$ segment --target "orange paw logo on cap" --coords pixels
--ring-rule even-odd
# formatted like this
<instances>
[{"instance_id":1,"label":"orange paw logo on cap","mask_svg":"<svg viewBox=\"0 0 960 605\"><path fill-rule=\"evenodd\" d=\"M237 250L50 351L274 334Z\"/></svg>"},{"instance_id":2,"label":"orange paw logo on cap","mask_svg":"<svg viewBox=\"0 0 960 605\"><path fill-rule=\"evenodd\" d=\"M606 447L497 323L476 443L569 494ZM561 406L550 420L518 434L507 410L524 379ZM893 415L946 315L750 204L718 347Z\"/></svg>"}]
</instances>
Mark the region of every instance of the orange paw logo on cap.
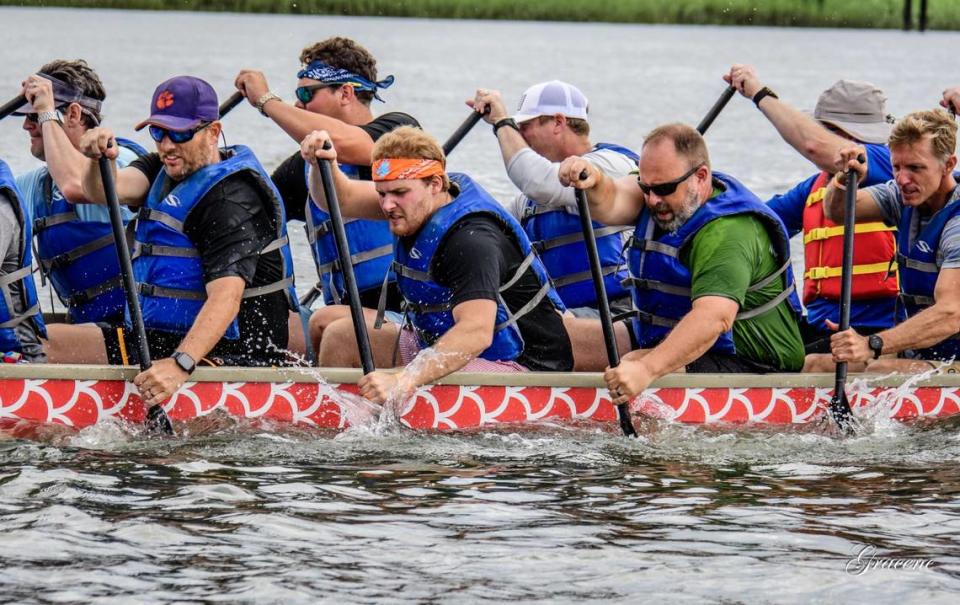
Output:
<instances>
[{"instance_id":1,"label":"orange paw logo on cap","mask_svg":"<svg viewBox=\"0 0 960 605\"><path fill-rule=\"evenodd\" d=\"M163 110L171 106L174 102L174 95L169 91L164 91L157 97L156 104L157 109Z\"/></svg>"}]
</instances>

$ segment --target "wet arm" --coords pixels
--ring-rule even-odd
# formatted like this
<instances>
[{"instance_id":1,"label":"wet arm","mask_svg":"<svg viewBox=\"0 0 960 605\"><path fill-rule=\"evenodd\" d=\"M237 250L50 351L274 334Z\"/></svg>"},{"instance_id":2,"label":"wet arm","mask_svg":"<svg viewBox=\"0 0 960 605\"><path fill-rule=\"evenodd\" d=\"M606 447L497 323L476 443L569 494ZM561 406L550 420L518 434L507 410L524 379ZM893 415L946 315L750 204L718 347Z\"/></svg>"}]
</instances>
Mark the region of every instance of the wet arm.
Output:
<instances>
[{"instance_id":1,"label":"wet arm","mask_svg":"<svg viewBox=\"0 0 960 605\"><path fill-rule=\"evenodd\" d=\"M207 297L194 322L178 349L188 354L195 360L199 360L208 354L221 339L229 326L238 314L245 285L244 278L236 276L227 276L209 281L206 286Z\"/></svg>"},{"instance_id":2,"label":"wet arm","mask_svg":"<svg viewBox=\"0 0 960 605\"><path fill-rule=\"evenodd\" d=\"M330 162L338 202L343 216L349 218L361 218L377 220L382 220L384 217L379 204L379 195L376 190L373 182L351 179L342 172L335 162ZM313 202L320 208L327 211L328 207L319 170L315 165L311 164L309 174L309 192Z\"/></svg>"},{"instance_id":3,"label":"wet arm","mask_svg":"<svg viewBox=\"0 0 960 605\"><path fill-rule=\"evenodd\" d=\"M138 168L128 167L118 170L115 161L111 160L110 164L114 177L115 186L120 203L130 206L140 206L145 200L150 188L150 182L144 174ZM90 203L106 205L106 201L100 174L99 161L87 159L81 182L83 195L83 199Z\"/></svg>"},{"instance_id":4,"label":"wet arm","mask_svg":"<svg viewBox=\"0 0 960 605\"><path fill-rule=\"evenodd\" d=\"M623 361L640 360L654 380L682 368L699 358L710 349L721 335L731 329L739 308L738 302L728 298L717 296L702 296L693 301L691 311L676 325L663 342L648 352L634 351L624 356Z\"/></svg>"}]
</instances>

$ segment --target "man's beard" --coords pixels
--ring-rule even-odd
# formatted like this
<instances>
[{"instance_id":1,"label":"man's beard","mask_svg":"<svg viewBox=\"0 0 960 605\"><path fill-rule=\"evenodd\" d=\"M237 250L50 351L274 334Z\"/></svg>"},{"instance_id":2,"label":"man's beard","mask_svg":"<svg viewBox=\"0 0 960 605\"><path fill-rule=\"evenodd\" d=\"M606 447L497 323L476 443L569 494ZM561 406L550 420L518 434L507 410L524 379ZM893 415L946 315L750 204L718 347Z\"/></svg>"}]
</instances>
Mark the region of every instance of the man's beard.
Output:
<instances>
[{"instance_id":1,"label":"man's beard","mask_svg":"<svg viewBox=\"0 0 960 605\"><path fill-rule=\"evenodd\" d=\"M675 232L681 228L695 213L699 209L699 205L696 191L691 189L688 193L687 197L679 209L673 212L672 218L666 221L662 221L657 218L656 211L661 208L666 207L666 202L661 202L654 207L654 211L652 215L657 226L664 231L671 233Z\"/></svg>"}]
</instances>

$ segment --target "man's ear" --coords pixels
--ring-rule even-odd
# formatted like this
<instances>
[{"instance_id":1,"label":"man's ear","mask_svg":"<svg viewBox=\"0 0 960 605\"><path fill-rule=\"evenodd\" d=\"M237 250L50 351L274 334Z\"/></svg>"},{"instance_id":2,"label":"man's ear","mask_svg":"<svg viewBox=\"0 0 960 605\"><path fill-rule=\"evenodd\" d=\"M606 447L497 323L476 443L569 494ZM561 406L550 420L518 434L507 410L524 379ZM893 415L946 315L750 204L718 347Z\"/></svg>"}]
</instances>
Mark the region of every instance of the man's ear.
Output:
<instances>
[{"instance_id":1,"label":"man's ear","mask_svg":"<svg viewBox=\"0 0 960 605\"><path fill-rule=\"evenodd\" d=\"M70 103L65 110L61 111L65 126L77 126L82 124L83 118L83 113L81 107L78 103Z\"/></svg>"}]
</instances>

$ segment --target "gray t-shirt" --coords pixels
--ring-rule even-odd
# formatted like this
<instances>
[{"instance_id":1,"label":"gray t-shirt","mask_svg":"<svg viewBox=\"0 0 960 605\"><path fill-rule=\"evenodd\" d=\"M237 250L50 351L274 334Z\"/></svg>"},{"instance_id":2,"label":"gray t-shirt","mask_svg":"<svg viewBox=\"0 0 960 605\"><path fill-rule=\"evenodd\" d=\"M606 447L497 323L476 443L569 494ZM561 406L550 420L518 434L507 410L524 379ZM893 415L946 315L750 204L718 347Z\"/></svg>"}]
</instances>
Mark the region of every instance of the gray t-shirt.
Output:
<instances>
[{"instance_id":1,"label":"gray t-shirt","mask_svg":"<svg viewBox=\"0 0 960 605\"><path fill-rule=\"evenodd\" d=\"M899 226L903 206L901 192L895 181L891 180L885 183L866 188L883 215L883 222L889 226ZM960 214L948 220L944 227L936 254L936 263L938 267L947 269L960 268ZM915 212L910 227L910 240L911 244L933 216L921 216L920 212ZM951 204L957 203L960 198L960 184L957 185L942 211Z\"/></svg>"},{"instance_id":2,"label":"gray t-shirt","mask_svg":"<svg viewBox=\"0 0 960 605\"><path fill-rule=\"evenodd\" d=\"M0 266L0 276L4 276L19 269L19 263L21 240L21 229L12 205L13 201L4 193L0 192L0 253L4 257ZM45 362L46 358L38 335L35 330L32 322L24 321L14 329L21 343L23 359L30 362ZM22 313L26 308L20 283L13 283L10 287L14 313Z\"/></svg>"}]
</instances>

